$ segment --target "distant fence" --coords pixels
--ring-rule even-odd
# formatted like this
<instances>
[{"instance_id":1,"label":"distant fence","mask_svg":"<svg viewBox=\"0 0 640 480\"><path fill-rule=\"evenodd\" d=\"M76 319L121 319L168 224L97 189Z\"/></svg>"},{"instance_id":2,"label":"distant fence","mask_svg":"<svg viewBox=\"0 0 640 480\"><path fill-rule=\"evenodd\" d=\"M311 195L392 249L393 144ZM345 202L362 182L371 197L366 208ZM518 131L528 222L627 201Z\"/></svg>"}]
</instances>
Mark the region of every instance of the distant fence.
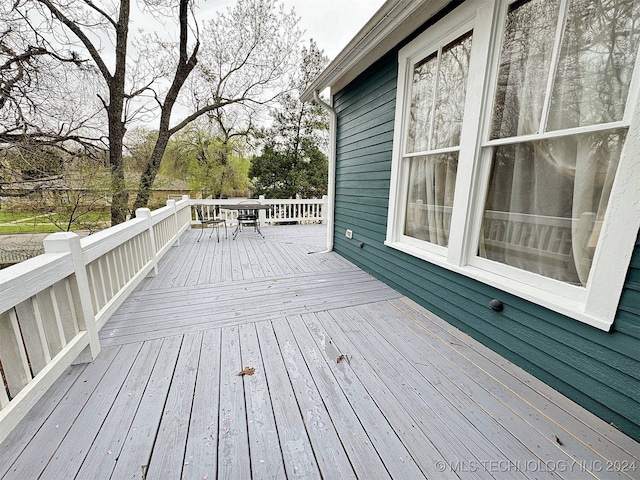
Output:
<instances>
[{"instance_id":1,"label":"distant fence","mask_svg":"<svg viewBox=\"0 0 640 480\"><path fill-rule=\"evenodd\" d=\"M100 351L98 332L117 308L146 276L156 274L158 261L172 245L178 243L181 233L190 228L191 216L189 200L184 196L180 201L168 200L167 206L154 211L143 209L136 210L136 218L81 239L76 233L64 232L50 234L44 241L44 254L29 259L0 271L0 364L2 372L2 384L0 388L0 443L70 364L91 361Z\"/></svg>"},{"instance_id":2,"label":"distant fence","mask_svg":"<svg viewBox=\"0 0 640 480\"><path fill-rule=\"evenodd\" d=\"M44 253L44 247L40 244L36 244L34 245L14 245L9 248L0 248L0 265L15 264Z\"/></svg>"}]
</instances>

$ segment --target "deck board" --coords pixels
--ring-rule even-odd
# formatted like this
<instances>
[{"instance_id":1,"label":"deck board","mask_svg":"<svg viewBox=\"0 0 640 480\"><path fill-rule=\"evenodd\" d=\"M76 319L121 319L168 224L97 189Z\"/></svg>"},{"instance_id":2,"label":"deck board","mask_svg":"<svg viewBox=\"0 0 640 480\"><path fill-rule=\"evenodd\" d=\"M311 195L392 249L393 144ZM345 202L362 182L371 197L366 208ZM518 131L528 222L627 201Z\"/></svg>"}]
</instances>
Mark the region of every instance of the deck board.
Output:
<instances>
[{"instance_id":1,"label":"deck board","mask_svg":"<svg viewBox=\"0 0 640 480\"><path fill-rule=\"evenodd\" d=\"M357 478L343 444L340 440L335 426L323 401L322 396L312 378L288 324L284 321L274 321L272 323L286 367L287 373L295 394L297 404L305 420L306 427L314 454L323 475L327 478L338 478L342 479Z\"/></svg>"},{"instance_id":2,"label":"deck board","mask_svg":"<svg viewBox=\"0 0 640 480\"><path fill-rule=\"evenodd\" d=\"M0 446L0 478L10 480L76 478L214 479L331 478L393 479L640 478L640 445L485 347L333 253L322 253L325 233L321 226L264 227L265 239L247 229L235 240L210 238L207 231L197 243L198 230L188 231L160 262L158 276L145 279L100 331L103 350L92 364L72 366ZM255 367L253 375L237 376L244 367ZM615 471L614 465L628 465L626 471Z\"/></svg>"},{"instance_id":3,"label":"deck board","mask_svg":"<svg viewBox=\"0 0 640 480\"><path fill-rule=\"evenodd\" d=\"M88 364L77 380L69 389L53 411L45 420L40 428L34 435L23 450L19 454L17 458L3 478L23 479L28 478L38 478L64 439L68 431L72 428L77 416L81 413L86 402L93 393L97 385L116 357L121 347L104 351L92 364ZM0 450L0 455L4 456L4 444ZM6 464L8 460L4 459L0 464Z\"/></svg>"},{"instance_id":4,"label":"deck board","mask_svg":"<svg viewBox=\"0 0 640 480\"><path fill-rule=\"evenodd\" d=\"M104 470L102 476L92 478L111 478L115 479L134 478L144 478L148 469L150 459L154 449L155 440L163 414L164 407L172 381L174 371L183 340L182 336L175 336L163 340L157 360L149 374L144 393L136 411L133 421L127 428L121 427L125 431L125 439L119 451L113 450L102 453L107 467L111 467L112 471ZM90 478L80 476L76 478Z\"/></svg>"},{"instance_id":5,"label":"deck board","mask_svg":"<svg viewBox=\"0 0 640 480\"><path fill-rule=\"evenodd\" d=\"M360 359L365 363L361 368L373 368L383 378L387 387L393 394L398 408L402 408L414 416L414 423L424 434L429 436L447 461L458 459L477 459L496 458L497 452L490 451L472 426L467 425L458 417L452 414L450 406L446 398L433 394L426 381L416 374L415 367L404 357L393 350L385 339L378 337L376 333L366 327L360 313L352 309L343 313L341 325L344 335L355 340L357 351L350 352L353 356L352 365ZM348 323L343 320L348 316L352 321ZM407 377L412 379L411 383L406 381Z\"/></svg>"},{"instance_id":6,"label":"deck board","mask_svg":"<svg viewBox=\"0 0 640 480\"><path fill-rule=\"evenodd\" d=\"M347 398L331 371L330 365L313 340L304 322L300 316L296 316L289 319L289 326L291 333L287 332L288 338L294 338L309 369L309 374L315 384L327 412L346 451L357 477L362 478L390 478L383 461L378 454L367 433L360 421L356 412L352 407Z\"/></svg>"},{"instance_id":7,"label":"deck board","mask_svg":"<svg viewBox=\"0 0 640 480\"><path fill-rule=\"evenodd\" d=\"M81 465L75 462L75 467L79 470L78 477L82 479L94 474L98 478L104 478L110 476L118 458L128 430L134 419L135 414L144 394L146 385L153 367L157 360L162 340L157 340L144 343L128 376L118 394L109 413L104 422L106 428L101 428L98 434L90 445L90 449Z\"/></svg>"},{"instance_id":8,"label":"deck board","mask_svg":"<svg viewBox=\"0 0 640 480\"><path fill-rule=\"evenodd\" d=\"M10 470L11 464L5 459L15 459L26 449L31 441L44 424L51 414L52 415L58 405L67 395L69 390L86 367L85 365L76 365L69 368L61 378L48 390L47 395L41 398L26 417L20 422L20 427L13 430L1 445L0 454L0 458L6 461L0 461L0 478L4 478L5 474Z\"/></svg>"},{"instance_id":9,"label":"deck board","mask_svg":"<svg viewBox=\"0 0 640 480\"><path fill-rule=\"evenodd\" d=\"M189 432L185 451L184 474L189 478L215 478L217 469L218 419L220 380L220 359L221 329L204 331L203 336L192 407L189 424Z\"/></svg>"},{"instance_id":10,"label":"deck board","mask_svg":"<svg viewBox=\"0 0 640 480\"><path fill-rule=\"evenodd\" d=\"M305 422L301 415L294 390L289 378L288 372L274 331L271 322L266 321L255 324L261 346L265 376L273 402L272 406L278 430L279 443L285 465L285 470L287 478L320 478L320 470L311 446Z\"/></svg>"},{"instance_id":11,"label":"deck board","mask_svg":"<svg viewBox=\"0 0 640 480\"><path fill-rule=\"evenodd\" d=\"M482 345L478 344L465 334L452 327L412 302L404 301L391 301L389 305L400 308L406 315L413 315L412 331L424 329L426 314L430 319L429 328L439 333L441 342L434 344L441 346L448 343L454 347L449 351L450 361L460 368L464 365L468 365L468 375L476 381L470 385L477 385L490 392L527 423L521 432L531 432L532 425L546 440L558 438L562 443L562 448L569 456L575 448L574 458L596 465L605 462L604 458L615 458L620 462L634 463L638 454L638 444L628 437L580 407L550 387L538 381L514 365ZM611 439L599 445L594 444L603 434ZM598 425L598 433L588 424L594 420ZM483 407L488 408L494 406L496 402L484 402ZM625 478L618 476L618 472L609 472L612 478ZM557 440L553 447L560 448ZM533 448L534 443L530 442L529 448ZM402 321L402 317L395 318ZM569 432L567 426L571 427Z\"/></svg>"},{"instance_id":12,"label":"deck board","mask_svg":"<svg viewBox=\"0 0 640 480\"><path fill-rule=\"evenodd\" d=\"M251 467L252 475L258 478L282 478L284 474L284 465L278 439L278 430L271 402L269 386L264 375L264 369L261 348L256 329L254 324L244 324L239 327L242 364L243 368L248 367L253 368L259 373L243 376L245 391L246 408L249 413L248 431Z\"/></svg>"},{"instance_id":13,"label":"deck board","mask_svg":"<svg viewBox=\"0 0 640 480\"><path fill-rule=\"evenodd\" d=\"M97 436L106 430L101 428L110 411L121 413L111 409L118 394L128 378L136 359L142 348L142 344L130 344L122 347L84 406L80 414L76 417L67 433L41 475L46 478L72 478L85 458ZM111 418L108 425L118 425L113 423L116 419ZM133 376L137 376L137 372L132 372ZM140 369L140 365L135 366Z\"/></svg>"},{"instance_id":14,"label":"deck board","mask_svg":"<svg viewBox=\"0 0 640 480\"><path fill-rule=\"evenodd\" d=\"M167 395L159 427L156 436L148 466L147 473L147 478L180 478L185 460L184 455L188 432L189 420L191 413L195 387L197 367L200 356L200 348L202 340L202 332L184 335L181 348L169 391Z\"/></svg>"},{"instance_id":15,"label":"deck board","mask_svg":"<svg viewBox=\"0 0 640 480\"><path fill-rule=\"evenodd\" d=\"M236 374L243 369L240 348L240 338L238 326L222 328L219 413L218 426L219 435L218 448L218 478L231 480L250 477L250 463L246 406L244 400L244 379Z\"/></svg>"}]
</instances>

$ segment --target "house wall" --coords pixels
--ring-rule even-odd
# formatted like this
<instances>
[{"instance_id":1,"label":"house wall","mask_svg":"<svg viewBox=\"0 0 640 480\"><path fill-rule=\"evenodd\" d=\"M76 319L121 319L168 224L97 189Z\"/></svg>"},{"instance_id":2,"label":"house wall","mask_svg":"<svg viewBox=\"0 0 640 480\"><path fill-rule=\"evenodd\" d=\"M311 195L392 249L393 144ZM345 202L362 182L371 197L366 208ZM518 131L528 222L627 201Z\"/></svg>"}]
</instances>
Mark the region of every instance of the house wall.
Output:
<instances>
[{"instance_id":1,"label":"house wall","mask_svg":"<svg viewBox=\"0 0 640 480\"><path fill-rule=\"evenodd\" d=\"M537 377L576 402L617 427L636 440L640 440L640 231L612 332L607 333L471 279L384 246L389 195L397 72L397 50L382 59L332 98L338 115L335 224L334 239L335 251ZM506 305L501 313L489 309L489 302L496 297ZM346 239L345 229L353 230L353 239Z\"/></svg>"}]
</instances>

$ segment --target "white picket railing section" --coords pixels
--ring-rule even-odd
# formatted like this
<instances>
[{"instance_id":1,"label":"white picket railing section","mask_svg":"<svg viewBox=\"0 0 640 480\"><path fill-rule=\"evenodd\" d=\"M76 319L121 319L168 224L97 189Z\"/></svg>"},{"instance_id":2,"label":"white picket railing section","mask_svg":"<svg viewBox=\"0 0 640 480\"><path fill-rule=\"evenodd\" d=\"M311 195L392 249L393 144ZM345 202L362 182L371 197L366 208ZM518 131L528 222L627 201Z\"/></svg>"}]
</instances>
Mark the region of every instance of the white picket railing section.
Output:
<instances>
[{"instance_id":1,"label":"white picket railing section","mask_svg":"<svg viewBox=\"0 0 640 480\"><path fill-rule=\"evenodd\" d=\"M261 203L271 205L272 208L259 211L261 225L270 224L293 223L303 224L308 223L321 223L326 221L326 212L327 196L317 199L266 199L262 195L257 200ZM217 216L226 220L228 226L236 224L237 211L224 209L225 205L240 203L238 199L206 199L204 200L191 200L192 205L202 205L205 218L209 219ZM192 213L192 224L200 224L194 209ZM216 207L219 207L219 213L216 213Z\"/></svg>"},{"instance_id":2,"label":"white picket railing section","mask_svg":"<svg viewBox=\"0 0 640 480\"><path fill-rule=\"evenodd\" d=\"M181 234L192 225L199 224L191 206L201 204L206 215L212 215L216 205L235 204L239 200L190 200L184 195L180 201L169 200L166 207L153 211L142 209L136 210L136 218L81 239L74 233L62 232L49 235L44 241L44 253L0 271L0 363L3 383L0 389L0 443L70 364L92 361L100 351L98 332L114 312L145 277L157 274L157 263L170 247L179 243ZM260 200L274 207L260 212L262 224L289 222L307 223L324 221L326 198L315 200ZM236 212L223 210L230 224L234 224Z\"/></svg>"},{"instance_id":3,"label":"white picket railing section","mask_svg":"<svg viewBox=\"0 0 640 480\"><path fill-rule=\"evenodd\" d=\"M70 232L53 233L44 240L45 253L0 271L0 363L3 372L0 393L0 443L13 428L70 364L91 361L100 351L98 332L111 315L145 276L156 274L158 261L171 246L179 242L180 235L191 226L190 202L186 196L180 201L168 200L167 206L152 212L147 209L138 209L136 218L82 239Z\"/></svg>"}]
</instances>

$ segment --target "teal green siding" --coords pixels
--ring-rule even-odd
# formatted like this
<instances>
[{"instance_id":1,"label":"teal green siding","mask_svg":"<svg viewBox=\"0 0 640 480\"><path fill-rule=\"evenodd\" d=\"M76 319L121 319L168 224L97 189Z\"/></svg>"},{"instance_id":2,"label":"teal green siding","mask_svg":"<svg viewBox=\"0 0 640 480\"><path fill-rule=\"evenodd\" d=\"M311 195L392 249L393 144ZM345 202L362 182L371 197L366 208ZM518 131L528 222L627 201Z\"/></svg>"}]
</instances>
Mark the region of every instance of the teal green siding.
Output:
<instances>
[{"instance_id":1,"label":"teal green siding","mask_svg":"<svg viewBox=\"0 0 640 480\"><path fill-rule=\"evenodd\" d=\"M514 296L384 246L388 206L397 74L397 57L391 53L334 96L334 106L338 114L335 223L334 244L337 252L542 380L635 439L640 439L640 233L612 333L606 333ZM492 298L499 298L506 306L500 314L487 307ZM351 241L344 236L346 228L354 231Z\"/></svg>"}]
</instances>

